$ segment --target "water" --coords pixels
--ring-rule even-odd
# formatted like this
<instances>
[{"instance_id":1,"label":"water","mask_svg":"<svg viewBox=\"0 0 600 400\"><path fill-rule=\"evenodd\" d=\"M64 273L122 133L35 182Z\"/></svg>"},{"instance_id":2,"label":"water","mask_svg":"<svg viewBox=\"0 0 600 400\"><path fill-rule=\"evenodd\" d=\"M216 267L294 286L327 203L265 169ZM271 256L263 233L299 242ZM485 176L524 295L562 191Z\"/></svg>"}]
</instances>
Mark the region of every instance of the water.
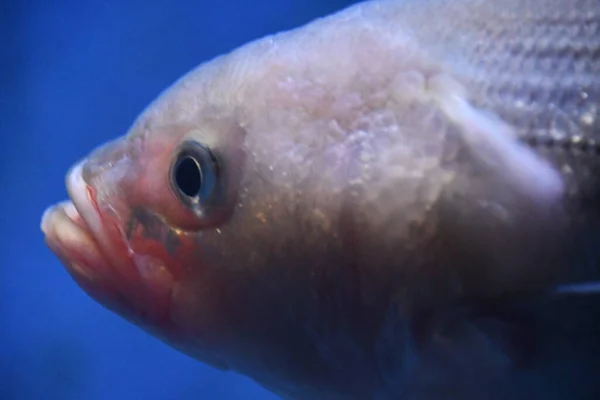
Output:
<instances>
[{"instance_id":1,"label":"water","mask_svg":"<svg viewBox=\"0 0 600 400\"><path fill-rule=\"evenodd\" d=\"M0 62L0 258L0 400L56 399L67 400L135 399L259 399L277 398L249 380L233 373L218 372L175 351L95 303L77 287L45 245L39 227L39 220L45 207L66 197L63 178L69 166L96 146L125 132L138 113L167 86L197 64L261 36L297 26L351 4L351 0L226 0L211 2L185 0L131 1L24 1L0 1L0 34L3 40Z\"/></svg>"}]
</instances>

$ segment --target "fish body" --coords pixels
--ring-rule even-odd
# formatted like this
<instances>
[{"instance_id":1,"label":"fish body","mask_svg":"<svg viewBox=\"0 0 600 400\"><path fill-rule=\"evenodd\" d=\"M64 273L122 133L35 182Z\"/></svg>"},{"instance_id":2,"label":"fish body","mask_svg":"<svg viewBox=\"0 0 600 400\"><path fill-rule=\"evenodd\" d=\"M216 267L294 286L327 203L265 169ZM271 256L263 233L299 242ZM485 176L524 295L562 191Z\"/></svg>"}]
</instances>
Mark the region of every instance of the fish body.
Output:
<instances>
[{"instance_id":1,"label":"fish body","mask_svg":"<svg viewBox=\"0 0 600 400\"><path fill-rule=\"evenodd\" d=\"M403 0L364 2L289 32L266 37L204 64L182 77L139 116L126 136L98 148L68 172L67 186L71 200L49 208L41 222L47 242L79 285L98 302L189 355L218 368L236 370L288 399L465 399L546 398L593 399L600 395L597 335L600 304L593 293L575 297L571 286L598 279L598 172L600 157L600 6L599 0L544 0Z\"/></svg>"}]
</instances>

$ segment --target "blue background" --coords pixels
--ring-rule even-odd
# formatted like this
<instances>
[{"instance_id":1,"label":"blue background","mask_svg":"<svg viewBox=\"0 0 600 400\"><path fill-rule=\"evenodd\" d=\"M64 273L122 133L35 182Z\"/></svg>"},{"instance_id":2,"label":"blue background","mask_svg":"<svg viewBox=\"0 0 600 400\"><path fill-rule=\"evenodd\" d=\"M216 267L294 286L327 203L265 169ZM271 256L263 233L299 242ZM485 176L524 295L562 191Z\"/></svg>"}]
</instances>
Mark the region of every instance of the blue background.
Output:
<instances>
[{"instance_id":1,"label":"blue background","mask_svg":"<svg viewBox=\"0 0 600 400\"><path fill-rule=\"evenodd\" d=\"M196 65L258 37L300 25L351 4L351 0L307 0L137 1L8 1L0 1L0 34L2 48L0 62L0 228L0 399L235 399L276 399L251 381L236 374L218 372L175 351L96 304L77 287L45 245L39 227L40 218L46 206L66 198L64 175L70 165L98 145L125 132L139 112L167 86Z\"/></svg>"}]
</instances>

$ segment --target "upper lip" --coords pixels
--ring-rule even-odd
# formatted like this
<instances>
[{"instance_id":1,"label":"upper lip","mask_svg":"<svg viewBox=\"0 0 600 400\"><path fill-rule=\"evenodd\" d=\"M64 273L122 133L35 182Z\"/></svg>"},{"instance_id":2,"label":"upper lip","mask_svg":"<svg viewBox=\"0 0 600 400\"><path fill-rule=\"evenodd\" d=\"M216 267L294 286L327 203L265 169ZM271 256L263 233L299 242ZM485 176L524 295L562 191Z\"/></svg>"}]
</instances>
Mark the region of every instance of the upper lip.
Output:
<instances>
[{"instance_id":1,"label":"upper lip","mask_svg":"<svg viewBox=\"0 0 600 400\"><path fill-rule=\"evenodd\" d=\"M94 239L98 245L100 251L109 262L113 265L119 265L118 261L114 256L111 251L112 246L109 237L103 224L102 216L93 195L94 192L84 179L83 172L84 160L71 168L66 177L66 185L68 194L71 199L74 206L86 227L88 232Z\"/></svg>"}]
</instances>

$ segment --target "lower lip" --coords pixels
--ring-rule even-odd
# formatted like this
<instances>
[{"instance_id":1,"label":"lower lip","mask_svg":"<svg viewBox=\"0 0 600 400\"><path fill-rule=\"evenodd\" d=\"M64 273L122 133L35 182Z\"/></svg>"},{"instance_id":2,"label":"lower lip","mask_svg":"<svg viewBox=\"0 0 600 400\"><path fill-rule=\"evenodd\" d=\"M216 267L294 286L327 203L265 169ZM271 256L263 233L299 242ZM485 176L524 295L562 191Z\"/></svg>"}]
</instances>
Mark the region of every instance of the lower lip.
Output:
<instances>
[{"instance_id":1,"label":"lower lip","mask_svg":"<svg viewBox=\"0 0 600 400\"><path fill-rule=\"evenodd\" d=\"M62 202L47 209L42 217L41 228L46 237L46 242L49 246L63 262L63 263L72 274L79 279L85 279L86 283L95 280L95 266L105 264L104 258L99 251L96 243L71 202Z\"/></svg>"}]
</instances>

